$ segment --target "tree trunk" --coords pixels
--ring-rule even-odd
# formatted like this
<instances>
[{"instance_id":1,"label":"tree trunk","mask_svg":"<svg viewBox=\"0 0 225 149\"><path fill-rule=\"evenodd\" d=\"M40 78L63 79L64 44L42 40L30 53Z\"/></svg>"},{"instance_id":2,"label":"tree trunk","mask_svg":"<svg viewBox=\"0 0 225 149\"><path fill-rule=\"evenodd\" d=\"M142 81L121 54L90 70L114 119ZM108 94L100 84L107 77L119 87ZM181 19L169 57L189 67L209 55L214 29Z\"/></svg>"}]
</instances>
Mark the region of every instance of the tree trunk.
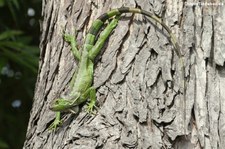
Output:
<instances>
[{"instance_id":1,"label":"tree trunk","mask_svg":"<svg viewBox=\"0 0 225 149\"><path fill-rule=\"evenodd\" d=\"M202 148L223 148L225 144L225 94L223 90L225 86L225 71L224 67L225 51L225 23L225 9L220 4L225 3L212 2L217 5L201 5L180 1L157 1L145 0L109 1L101 0L97 1L83 0L70 1L66 0L43 0L43 18L42 27L40 65L33 106L28 127L26 140L23 147L36 149L43 148L82 148L86 149L97 148L113 149L132 148L152 148L156 149L161 148L197 149ZM79 115L63 114L64 124L54 132L49 132L47 128L55 117L55 113L49 110L49 103L61 94L67 92L69 83L78 64L74 59L69 45L63 40L62 33L64 29L68 33L74 33L77 29L77 43L82 46L84 37L92 22L100 15L113 8L123 7L138 7L151 12L162 18L165 23L169 26L177 38L184 58L186 87L183 88L182 66L171 43L168 39L168 35L161 25L139 14L126 14L122 16L117 27L107 42L101 53L95 60L94 85L97 89L98 108L96 115L88 115L84 105ZM186 91L186 95L184 99L184 91Z\"/></svg>"}]
</instances>

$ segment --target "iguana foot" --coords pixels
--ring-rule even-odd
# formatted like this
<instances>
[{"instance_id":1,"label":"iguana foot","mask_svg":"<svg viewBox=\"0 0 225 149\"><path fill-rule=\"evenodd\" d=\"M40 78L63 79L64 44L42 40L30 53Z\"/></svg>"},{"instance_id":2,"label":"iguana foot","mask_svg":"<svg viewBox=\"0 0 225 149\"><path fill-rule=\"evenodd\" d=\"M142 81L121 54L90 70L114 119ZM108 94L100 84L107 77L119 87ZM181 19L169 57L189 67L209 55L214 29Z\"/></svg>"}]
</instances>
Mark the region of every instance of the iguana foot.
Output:
<instances>
[{"instance_id":1,"label":"iguana foot","mask_svg":"<svg viewBox=\"0 0 225 149\"><path fill-rule=\"evenodd\" d=\"M49 126L48 130L53 131L55 131L58 127L62 125L62 121L57 119L55 119L53 123Z\"/></svg>"},{"instance_id":2,"label":"iguana foot","mask_svg":"<svg viewBox=\"0 0 225 149\"><path fill-rule=\"evenodd\" d=\"M65 41L70 43L74 41L75 41L75 37L69 34L65 33L64 35L64 39Z\"/></svg>"},{"instance_id":3,"label":"iguana foot","mask_svg":"<svg viewBox=\"0 0 225 149\"><path fill-rule=\"evenodd\" d=\"M86 111L91 114L96 114L94 111L95 103L96 102L92 101L87 105L87 107Z\"/></svg>"},{"instance_id":4,"label":"iguana foot","mask_svg":"<svg viewBox=\"0 0 225 149\"><path fill-rule=\"evenodd\" d=\"M49 126L48 130L53 131L55 131L57 128L58 127L61 125L62 125L62 120L60 118L60 112L56 112L56 117L53 123Z\"/></svg>"}]
</instances>

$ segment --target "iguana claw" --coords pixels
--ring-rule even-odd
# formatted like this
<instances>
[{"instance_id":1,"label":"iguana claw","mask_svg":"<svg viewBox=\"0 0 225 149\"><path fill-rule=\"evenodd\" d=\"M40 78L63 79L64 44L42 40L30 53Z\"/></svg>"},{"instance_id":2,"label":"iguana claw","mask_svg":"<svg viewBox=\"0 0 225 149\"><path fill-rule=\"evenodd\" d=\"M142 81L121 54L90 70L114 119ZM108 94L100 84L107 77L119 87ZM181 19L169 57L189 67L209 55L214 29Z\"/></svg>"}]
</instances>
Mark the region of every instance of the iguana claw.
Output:
<instances>
[{"instance_id":1,"label":"iguana claw","mask_svg":"<svg viewBox=\"0 0 225 149\"><path fill-rule=\"evenodd\" d=\"M90 102L87 106L86 111L91 114L97 114L92 110L94 110L95 104L95 102Z\"/></svg>"},{"instance_id":2,"label":"iguana claw","mask_svg":"<svg viewBox=\"0 0 225 149\"><path fill-rule=\"evenodd\" d=\"M56 115L56 117L52 124L48 127L48 130L53 131L55 131L57 128L58 127L62 125L63 121L61 120L60 119L60 112L57 112Z\"/></svg>"},{"instance_id":3,"label":"iguana claw","mask_svg":"<svg viewBox=\"0 0 225 149\"><path fill-rule=\"evenodd\" d=\"M48 130L53 131L55 131L58 127L62 125L62 121L60 120L55 119L53 123L49 126Z\"/></svg>"}]
</instances>

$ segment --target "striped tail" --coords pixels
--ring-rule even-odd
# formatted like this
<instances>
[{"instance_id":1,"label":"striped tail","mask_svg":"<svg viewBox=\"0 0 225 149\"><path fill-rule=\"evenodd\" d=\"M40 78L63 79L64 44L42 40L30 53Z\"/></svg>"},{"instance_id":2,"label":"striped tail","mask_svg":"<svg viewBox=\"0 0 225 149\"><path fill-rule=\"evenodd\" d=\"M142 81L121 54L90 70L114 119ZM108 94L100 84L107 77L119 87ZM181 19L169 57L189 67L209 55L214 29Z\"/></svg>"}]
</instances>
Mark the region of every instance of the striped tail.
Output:
<instances>
[{"instance_id":1,"label":"striped tail","mask_svg":"<svg viewBox=\"0 0 225 149\"><path fill-rule=\"evenodd\" d=\"M183 81L184 94L183 92L184 100L184 107L186 107L186 88L185 73L184 60L181 54L180 48L174 35L167 25L158 17L150 12L140 9L136 8L122 7L123 8L114 9L108 12L103 14L94 21L91 27L88 32L85 42L85 44L92 45L94 45L95 39L101 28L106 20L115 16L118 15L125 13L137 13L142 14L149 17L157 22L163 26L163 28L165 28L168 33L170 37L170 40L173 45L175 49L174 49L176 53L180 60L180 62L182 69ZM186 115L184 111L184 125L185 125L186 121ZM184 127L184 132L186 135L186 131L185 126ZM185 112L185 109L184 110Z\"/></svg>"},{"instance_id":2,"label":"striped tail","mask_svg":"<svg viewBox=\"0 0 225 149\"><path fill-rule=\"evenodd\" d=\"M105 21L114 16L119 15L125 13L137 13L145 15L151 18L160 24L165 28L168 33L170 37L170 41L171 41L175 49L176 54L181 58L182 57L181 55L180 48L175 37L172 32L166 24L159 18L155 15L150 12L140 9L136 8L122 7L123 8L114 9L108 12L103 14L94 21L91 27L88 32L85 42L85 44L92 45L94 45L95 39L95 38L99 32Z\"/></svg>"}]
</instances>

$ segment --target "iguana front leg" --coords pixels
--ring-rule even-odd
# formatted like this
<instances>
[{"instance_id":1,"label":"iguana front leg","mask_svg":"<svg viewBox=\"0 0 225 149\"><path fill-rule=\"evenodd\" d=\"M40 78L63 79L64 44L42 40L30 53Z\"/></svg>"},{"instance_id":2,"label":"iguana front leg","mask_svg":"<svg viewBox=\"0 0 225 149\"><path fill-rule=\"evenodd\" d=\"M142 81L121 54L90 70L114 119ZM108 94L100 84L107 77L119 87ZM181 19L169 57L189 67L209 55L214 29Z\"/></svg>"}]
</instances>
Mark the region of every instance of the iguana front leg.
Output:
<instances>
[{"instance_id":1,"label":"iguana front leg","mask_svg":"<svg viewBox=\"0 0 225 149\"><path fill-rule=\"evenodd\" d=\"M49 127L49 130L54 130L59 126L62 124L62 120L60 118L61 112L64 111L69 111L73 113L75 113L79 110L78 109L74 107L78 106L76 104L77 100L78 102L80 98L81 97L79 92L77 92L75 93L69 97L65 97L56 99L52 101L50 108L51 110L56 112L56 116L54 121L53 122Z\"/></svg>"},{"instance_id":2,"label":"iguana front leg","mask_svg":"<svg viewBox=\"0 0 225 149\"><path fill-rule=\"evenodd\" d=\"M64 40L68 42L70 44L72 52L75 58L76 58L79 62L81 58L81 54L79 50L78 52L77 43L74 35L71 35L66 33L62 36L64 36Z\"/></svg>"}]
</instances>

